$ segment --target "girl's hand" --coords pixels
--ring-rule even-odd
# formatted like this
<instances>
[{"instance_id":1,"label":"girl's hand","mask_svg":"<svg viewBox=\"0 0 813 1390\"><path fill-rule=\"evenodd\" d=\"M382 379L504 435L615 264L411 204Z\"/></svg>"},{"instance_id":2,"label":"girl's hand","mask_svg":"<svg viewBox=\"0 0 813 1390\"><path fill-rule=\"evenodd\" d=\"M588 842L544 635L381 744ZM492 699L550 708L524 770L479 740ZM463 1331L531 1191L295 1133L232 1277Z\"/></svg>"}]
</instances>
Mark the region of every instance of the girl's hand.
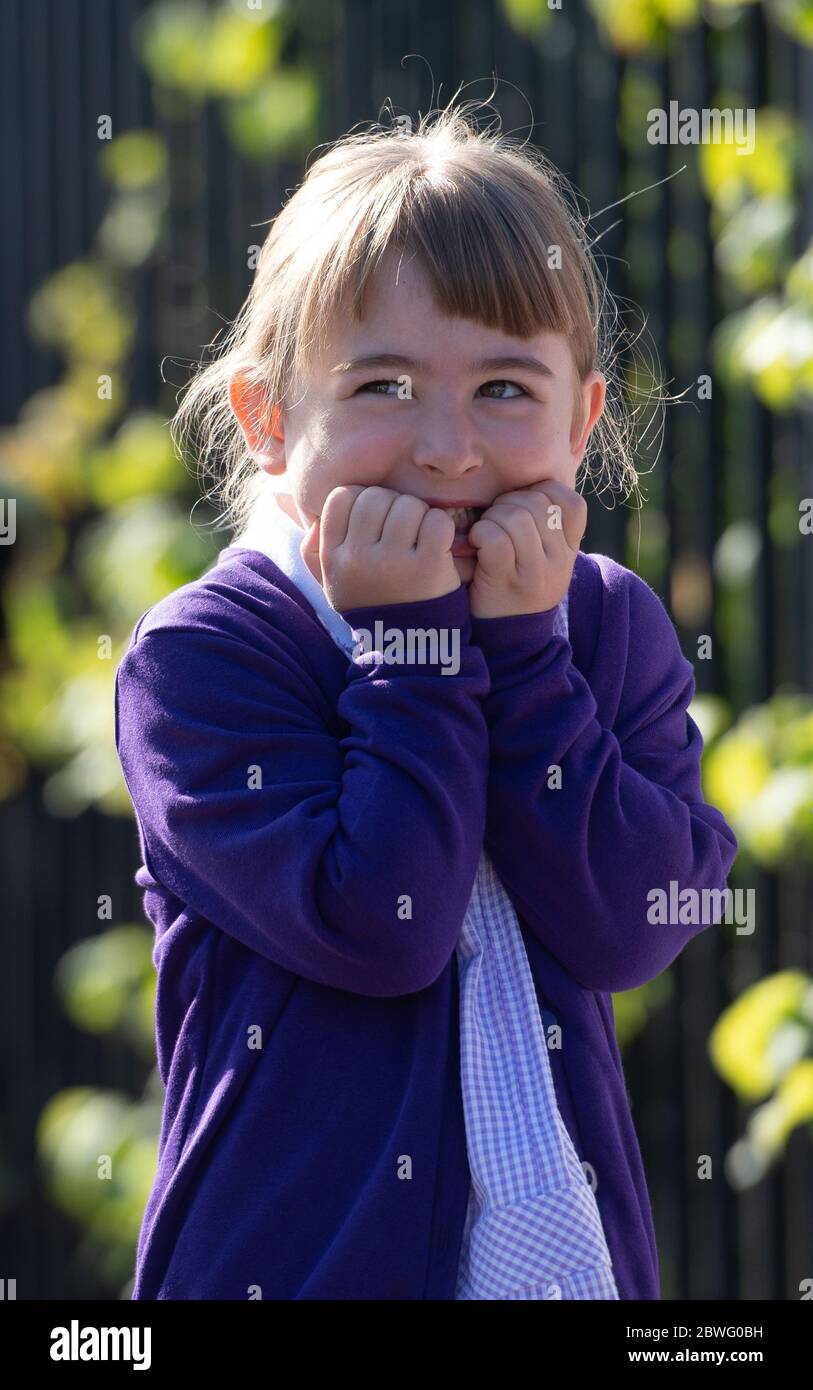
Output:
<instances>
[{"instance_id":1,"label":"girl's hand","mask_svg":"<svg viewBox=\"0 0 813 1390\"><path fill-rule=\"evenodd\" d=\"M338 612L358 607L419 601L449 594L461 586L451 553L455 532L453 519L440 509L431 507L415 496L376 486L349 485L336 487L327 496L320 516L311 526L300 546L304 561L319 580L333 608Z\"/></svg>"},{"instance_id":2,"label":"girl's hand","mask_svg":"<svg viewBox=\"0 0 813 1390\"><path fill-rule=\"evenodd\" d=\"M469 588L470 610L472 617L490 618L548 611L560 602L568 590L576 557L587 524L587 504L582 496L560 482L547 481L500 495L469 530L468 541L478 552L474 577Z\"/></svg>"}]
</instances>

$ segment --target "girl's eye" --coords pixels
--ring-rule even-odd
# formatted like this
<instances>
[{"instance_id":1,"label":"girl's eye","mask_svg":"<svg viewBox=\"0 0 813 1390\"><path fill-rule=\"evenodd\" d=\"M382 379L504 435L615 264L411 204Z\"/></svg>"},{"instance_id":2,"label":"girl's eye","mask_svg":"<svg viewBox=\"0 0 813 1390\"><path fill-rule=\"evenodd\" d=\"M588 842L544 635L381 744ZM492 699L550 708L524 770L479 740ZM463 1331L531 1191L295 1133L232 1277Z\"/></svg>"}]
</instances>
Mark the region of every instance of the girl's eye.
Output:
<instances>
[{"instance_id":1,"label":"girl's eye","mask_svg":"<svg viewBox=\"0 0 813 1390\"><path fill-rule=\"evenodd\" d=\"M383 379L366 383L359 388L360 392L383 386L386 387L393 384L397 389L399 385L398 380L392 379L389 380ZM375 392L381 394L390 394L386 392Z\"/></svg>"},{"instance_id":2,"label":"girl's eye","mask_svg":"<svg viewBox=\"0 0 813 1390\"><path fill-rule=\"evenodd\" d=\"M378 394L389 394L388 390L380 393L377 388L382 387L386 388L391 385L399 387L399 381L382 379L366 383L359 388L360 391L372 390ZM492 386L513 387L522 395L529 394L517 383L506 380L496 380L484 384L480 389L485 390ZM515 397L500 395L492 399L510 399Z\"/></svg>"},{"instance_id":3,"label":"girl's eye","mask_svg":"<svg viewBox=\"0 0 813 1390\"><path fill-rule=\"evenodd\" d=\"M485 390L489 387L494 386L506 386L515 387L523 396L528 394L523 387L519 386L519 384L514 382L503 380L496 380L491 382L485 383L481 389ZM510 399L515 397L501 395L495 399Z\"/></svg>"}]
</instances>

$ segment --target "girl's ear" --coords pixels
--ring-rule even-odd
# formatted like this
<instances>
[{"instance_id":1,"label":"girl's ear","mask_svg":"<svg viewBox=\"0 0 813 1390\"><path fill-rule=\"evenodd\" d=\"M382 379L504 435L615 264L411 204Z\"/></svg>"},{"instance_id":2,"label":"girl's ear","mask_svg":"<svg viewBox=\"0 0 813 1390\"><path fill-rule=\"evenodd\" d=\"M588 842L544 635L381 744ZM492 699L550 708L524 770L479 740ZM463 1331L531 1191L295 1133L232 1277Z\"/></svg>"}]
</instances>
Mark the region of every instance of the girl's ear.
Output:
<instances>
[{"instance_id":1,"label":"girl's ear","mask_svg":"<svg viewBox=\"0 0 813 1390\"><path fill-rule=\"evenodd\" d=\"M570 448L573 458L577 465L581 462L592 430L603 411L605 403L607 382L605 377L600 371L594 371L587 377L582 385L582 411L580 425L575 439L571 434Z\"/></svg>"},{"instance_id":2,"label":"girl's ear","mask_svg":"<svg viewBox=\"0 0 813 1390\"><path fill-rule=\"evenodd\" d=\"M282 422L282 413L278 405L270 406L262 387L238 372L229 380L229 399L232 410L240 426L250 453L259 467L269 474L284 474L286 466Z\"/></svg>"}]
</instances>

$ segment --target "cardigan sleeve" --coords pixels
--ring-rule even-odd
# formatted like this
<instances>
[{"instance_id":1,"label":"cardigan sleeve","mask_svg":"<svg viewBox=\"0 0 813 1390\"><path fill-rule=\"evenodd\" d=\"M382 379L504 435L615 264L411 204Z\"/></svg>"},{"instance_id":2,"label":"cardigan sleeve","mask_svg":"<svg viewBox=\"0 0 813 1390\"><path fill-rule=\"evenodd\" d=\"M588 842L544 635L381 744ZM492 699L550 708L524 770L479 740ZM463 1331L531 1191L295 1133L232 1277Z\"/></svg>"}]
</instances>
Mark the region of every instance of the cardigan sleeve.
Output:
<instances>
[{"instance_id":1,"label":"cardigan sleeve","mask_svg":"<svg viewBox=\"0 0 813 1390\"><path fill-rule=\"evenodd\" d=\"M116 746L136 816L145 867L158 883L188 907L262 956L317 983L371 996L408 994L427 987L439 976L455 948L475 877L484 833L488 742L481 700L489 685L483 653L469 642L470 620L463 586L452 594L421 602L352 611L354 620L381 618L387 628L415 620L460 627L460 671L444 676L437 665L375 665L369 652L348 662L346 684L331 708L310 652L306 660L291 635L264 624L261 643L210 626L150 628L131 645L117 669L115 684Z\"/></svg>"},{"instance_id":2,"label":"cardigan sleeve","mask_svg":"<svg viewBox=\"0 0 813 1390\"><path fill-rule=\"evenodd\" d=\"M591 687L574 663L569 640L553 633L555 611L497 619L473 619L472 634L488 660L492 688L483 703L490 731L490 763L485 844L499 876L530 930L584 988L611 993L637 987L664 971L702 926L695 923L658 924L650 918L653 889L670 887L723 890L738 841L719 811L704 801L700 779L702 735L686 710L696 689L693 668L681 652L675 629L660 599L642 578L610 561L612 584L602 586L604 612L593 672L606 689L608 670L626 645L626 662L612 728L602 726Z\"/></svg>"}]
</instances>

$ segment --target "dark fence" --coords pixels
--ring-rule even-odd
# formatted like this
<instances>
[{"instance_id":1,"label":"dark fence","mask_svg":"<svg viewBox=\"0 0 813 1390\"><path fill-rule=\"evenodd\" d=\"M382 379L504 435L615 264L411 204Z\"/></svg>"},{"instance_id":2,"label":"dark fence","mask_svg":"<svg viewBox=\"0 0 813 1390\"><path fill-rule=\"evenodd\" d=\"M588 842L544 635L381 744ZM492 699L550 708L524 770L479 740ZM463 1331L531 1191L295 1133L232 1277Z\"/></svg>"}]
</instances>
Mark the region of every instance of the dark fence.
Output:
<instances>
[{"instance_id":1,"label":"dark fence","mask_svg":"<svg viewBox=\"0 0 813 1390\"><path fill-rule=\"evenodd\" d=\"M698 108L717 105L719 89L734 85L748 106L781 105L812 127L813 54L765 25L761 5L752 5L736 28L715 33L701 26L673 39L668 57L622 60L601 43L586 5L572 4L556 15L555 44L542 49L514 32L492 0L306 3L298 5L301 59L318 71L322 104L319 139L328 140L381 112L385 100L411 115L447 100L462 81L478 80L464 95L487 97L495 73L503 128L531 136L585 195L594 211L619 202L630 189L661 184L597 218L610 289L643 305L666 378L677 392L710 368L708 338L722 311L705 203L689 149L686 173L668 182L667 146L627 145L618 134L620 84L631 63L657 87L664 108L672 97ZM200 186L192 203L172 196L168 255L138 279L139 336L129 385L135 405L159 400L161 357L193 357L241 303L251 279L246 253L302 174L301 163L259 167L239 160L210 109L193 130L161 121L130 39L140 0L6 0L0 8L0 62L2 66L3 305L7 336L23 319L28 298L51 270L85 253L103 213L107 192L97 170L96 118L109 112L116 132L143 125L161 129L169 142L174 188ZM813 1176L809 1136L797 1131L781 1168L746 1196L736 1195L721 1177L724 1154L741 1130L746 1116L712 1070L705 1048L710 1028L725 1004L750 981L790 964L810 971L810 873L757 877L758 929L752 938L733 938L725 928L703 932L673 967L673 993L624 1060L656 1218L664 1298L796 1298L813 1249ZM97 930L96 899L101 873L123 919L141 920L141 902L132 879L138 860L134 826L90 813L71 823L53 821L42 809L37 775L25 794L2 806L6 945L3 975L4 1166L15 1178L17 1199L6 1219L2 1276L18 1278L18 1298L88 1296L104 1292L68 1273L78 1234L44 1199L36 1173L33 1129L41 1107L56 1090L75 1083L140 1089L146 1074L123 1049L82 1036L60 1015L52 992L53 966L65 947ZM813 670L813 544L778 549L768 531L769 484L778 460L796 476L799 497L812 494L810 415L770 415L747 391L715 392L712 402L668 410L660 459L644 485L650 501L640 523L645 538L649 513L665 518L669 544L646 576L671 608L675 573L689 556L715 591L714 546L724 526L737 518L752 522L761 538L750 643L732 653L705 619L718 657L695 662L698 690L728 696L738 711L784 685L811 689ZM58 363L21 336L0 374L3 419L12 423L29 393L53 380ZM637 568L637 517L592 499L585 546ZM668 249L675 228L694 232L703 248L702 268L688 279ZM813 192L800 189L799 254L813 233ZM684 651L693 660L699 633L675 616ZM713 1156L715 1181L697 1181L697 1155ZM679 342L670 334L678 317L693 330Z\"/></svg>"}]
</instances>

